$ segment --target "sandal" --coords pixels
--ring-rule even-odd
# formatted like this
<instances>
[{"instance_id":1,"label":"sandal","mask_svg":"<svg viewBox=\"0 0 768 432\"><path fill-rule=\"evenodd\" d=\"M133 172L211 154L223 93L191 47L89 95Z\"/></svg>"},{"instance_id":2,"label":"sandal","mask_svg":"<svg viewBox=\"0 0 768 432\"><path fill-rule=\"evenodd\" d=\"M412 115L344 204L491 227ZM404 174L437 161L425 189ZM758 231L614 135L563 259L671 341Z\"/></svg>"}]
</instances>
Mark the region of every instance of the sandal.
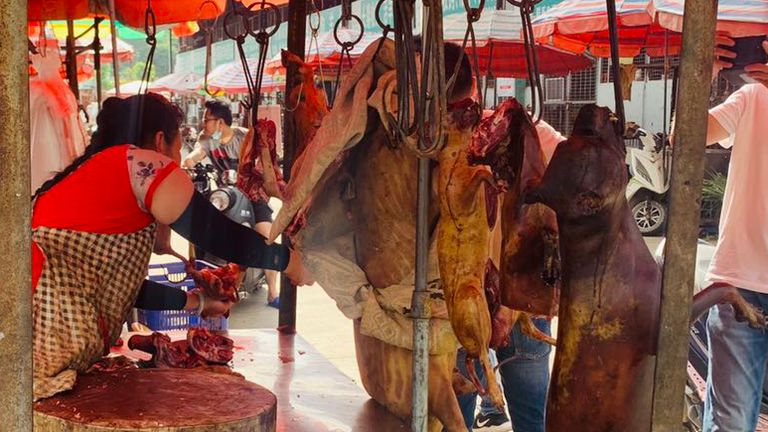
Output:
<instances>
[{"instance_id":1,"label":"sandal","mask_svg":"<svg viewBox=\"0 0 768 432\"><path fill-rule=\"evenodd\" d=\"M280 298L278 297L276 297L272 300L267 302L267 306L270 307L274 307L272 308L279 309L280 307Z\"/></svg>"}]
</instances>

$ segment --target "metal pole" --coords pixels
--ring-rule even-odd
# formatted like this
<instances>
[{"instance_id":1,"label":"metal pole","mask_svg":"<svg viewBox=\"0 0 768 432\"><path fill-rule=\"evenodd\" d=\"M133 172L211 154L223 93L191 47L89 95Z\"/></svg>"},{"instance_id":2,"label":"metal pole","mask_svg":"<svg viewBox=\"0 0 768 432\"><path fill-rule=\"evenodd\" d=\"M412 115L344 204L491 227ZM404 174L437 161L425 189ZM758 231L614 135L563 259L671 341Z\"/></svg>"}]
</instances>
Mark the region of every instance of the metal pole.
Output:
<instances>
[{"instance_id":1,"label":"metal pole","mask_svg":"<svg viewBox=\"0 0 768 432\"><path fill-rule=\"evenodd\" d=\"M0 430L25 432L33 430L32 413L32 331L30 245L30 162L28 73L28 43L20 36L27 33L27 0L8 0L0 2L0 72L0 81L4 90L0 93L0 122L7 128L0 142L0 159L3 163L5 171L0 186L0 201L3 205L0 214L0 254L0 272L3 276L0 292L0 377Z\"/></svg>"},{"instance_id":2,"label":"metal pole","mask_svg":"<svg viewBox=\"0 0 768 432\"><path fill-rule=\"evenodd\" d=\"M303 59L305 54L305 45L307 4L307 0L289 0L288 9L288 27L287 32L288 36L287 49ZM289 281L286 277L281 275L281 282L279 320L279 330L284 333L295 333L296 321L296 309L297 297L296 286ZM295 122L294 112L286 110L284 114L284 135L283 146L284 158L283 175L287 182L290 177L290 173L295 157L298 137L294 126ZM289 65L286 74L286 85L285 96L289 95L294 88L298 71L296 65ZM288 237L282 236L282 244L289 244Z\"/></svg>"},{"instance_id":3,"label":"metal pole","mask_svg":"<svg viewBox=\"0 0 768 432\"><path fill-rule=\"evenodd\" d=\"M659 337L654 387L652 426L653 432L680 431L684 412L684 393L689 331L689 314L680 311L690 311L694 274L707 125L709 91L702 91L702 87L709 86L712 67L717 4L716 0L686 0L685 7L681 59L680 102L677 114L670 189L669 221L665 251Z\"/></svg>"},{"instance_id":4,"label":"metal pole","mask_svg":"<svg viewBox=\"0 0 768 432\"><path fill-rule=\"evenodd\" d=\"M75 96L79 104L79 91L77 77L77 65L75 47L74 25L72 20L67 20L68 35L66 41L66 73L70 88Z\"/></svg>"},{"instance_id":5,"label":"metal pole","mask_svg":"<svg viewBox=\"0 0 768 432\"><path fill-rule=\"evenodd\" d=\"M120 87L119 64L119 59L117 45L117 29L115 23L115 9L114 0L109 0L108 9L109 7L109 13L112 48L112 62L114 78L114 84L115 94L118 98L121 96Z\"/></svg>"},{"instance_id":6,"label":"metal pole","mask_svg":"<svg viewBox=\"0 0 768 432\"><path fill-rule=\"evenodd\" d=\"M606 0L608 19L610 24L609 31L611 42L610 48L611 56L611 69L614 76L613 82L615 105L615 111L620 120L622 131L625 126L626 118L625 119L624 101L620 79L619 46L618 24L615 0Z\"/></svg>"},{"instance_id":7,"label":"metal pole","mask_svg":"<svg viewBox=\"0 0 768 432\"><path fill-rule=\"evenodd\" d=\"M99 111L101 108L102 89L101 72L101 47L99 31L99 25L104 19L100 17L96 17L94 20L94 39L93 43L94 55L94 65L96 73L96 82L97 104ZM116 49L113 46L113 51Z\"/></svg>"}]
</instances>

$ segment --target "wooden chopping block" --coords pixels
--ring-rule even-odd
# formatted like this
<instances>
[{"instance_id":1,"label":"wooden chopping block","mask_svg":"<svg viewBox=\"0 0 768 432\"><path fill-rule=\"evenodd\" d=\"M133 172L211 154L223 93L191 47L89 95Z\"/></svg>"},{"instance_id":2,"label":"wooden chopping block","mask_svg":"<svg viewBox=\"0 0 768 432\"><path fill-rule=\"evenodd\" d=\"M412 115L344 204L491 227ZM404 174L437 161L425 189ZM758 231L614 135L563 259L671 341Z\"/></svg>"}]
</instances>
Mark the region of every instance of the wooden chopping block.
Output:
<instances>
[{"instance_id":1,"label":"wooden chopping block","mask_svg":"<svg viewBox=\"0 0 768 432\"><path fill-rule=\"evenodd\" d=\"M237 376L196 370L172 369L135 369L80 376L73 390L35 403L34 424L35 432L105 432L109 431L178 432L274 432L276 428L276 396L268 390Z\"/></svg>"}]
</instances>

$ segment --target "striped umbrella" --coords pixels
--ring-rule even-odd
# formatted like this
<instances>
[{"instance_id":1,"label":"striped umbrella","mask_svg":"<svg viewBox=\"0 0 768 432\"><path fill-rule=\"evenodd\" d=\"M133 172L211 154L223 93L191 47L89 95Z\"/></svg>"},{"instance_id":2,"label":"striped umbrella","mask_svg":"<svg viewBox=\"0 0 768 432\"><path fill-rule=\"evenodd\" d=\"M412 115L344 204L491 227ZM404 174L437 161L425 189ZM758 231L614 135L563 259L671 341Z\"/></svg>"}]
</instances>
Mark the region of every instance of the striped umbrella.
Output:
<instances>
[{"instance_id":1,"label":"striped umbrella","mask_svg":"<svg viewBox=\"0 0 768 432\"><path fill-rule=\"evenodd\" d=\"M208 86L211 91L228 93L232 94L241 93L248 93L248 88L244 72L240 61L230 62L217 67L208 74ZM256 90L262 93L267 93L284 88L284 82L278 82L270 75L265 73L263 77L261 89ZM247 60L251 73L255 73L258 61L255 57ZM198 88L202 88L203 84L202 79L198 83Z\"/></svg>"},{"instance_id":2,"label":"striped umbrella","mask_svg":"<svg viewBox=\"0 0 768 432\"><path fill-rule=\"evenodd\" d=\"M619 49L621 57L634 57L644 47L650 56L664 56L665 50L669 54L679 54L682 41L681 37L684 0L617 0L616 4L619 29ZM538 40L575 53L582 53L588 50L593 56L610 57L610 43L606 5L604 0L565 0L536 18L533 22L535 36ZM729 31L735 36L763 35L768 33L768 0L720 0L718 12L718 30Z\"/></svg>"},{"instance_id":3,"label":"striped umbrella","mask_svg":"<svg viewBox=\"0 0 768 432\"><path fill-rule=\"evenodd\" d=\"M191 72L178 71L160 78L150 83L149 88L150 91L159 92L182 93L194 92L199 89L199 84L202 78L198 74Z\"/></svg>"},{"instance_id":4,"label":"striped umbrella","mask_svg":"<svg viewBox=\"0 0 768 432\"><path fill-rule=\"evenodd\" d=\"M521 78L528 77L524 43L521 37L522 22L519 13L515 10L484 10L481 15L480 20L473 24L476 38L478 61L482 74L487 74L490 63L490 72L497 77L510 77ZM547 45L537 44L536 49L538 57L540 73L550 75L564 75L568 73L588 68L592 65L591 60L582 55L575 55ZM465 12L444 17L443 27L445 40L461 44L467 28L467 20ZM471 44L469 41L466 47L467 53L471 55Z\"/></svg>"},{"instance_id":5,"label":"striped umbrella","mask_svg":"<svg viewBox=\"0 0 768 432\"><path fill-rule=\"evenodd\" d=\"M350 67L346 58L342 63L341 60L341 47L334 36L333 30L325 33L318 35L317 48L309 36L304 43L308 51L305 60L306 63L317 69L322 65L324 72L327 70L330 73L337 72L340 62L344 71ZM353 64L370 44L376 42L381 38L381 34L377 33L364 33L359 42L358 41L350 52L350 56ZM286 70L282 67L281 56L279 53L267 62L265 72L271 74L284 75ZM359 30L355 28L346 28L340 27L338 33L340 42L354 41L359 35ZM310 50L310 41L312 45Z\"/></svg>"}]
</instances>

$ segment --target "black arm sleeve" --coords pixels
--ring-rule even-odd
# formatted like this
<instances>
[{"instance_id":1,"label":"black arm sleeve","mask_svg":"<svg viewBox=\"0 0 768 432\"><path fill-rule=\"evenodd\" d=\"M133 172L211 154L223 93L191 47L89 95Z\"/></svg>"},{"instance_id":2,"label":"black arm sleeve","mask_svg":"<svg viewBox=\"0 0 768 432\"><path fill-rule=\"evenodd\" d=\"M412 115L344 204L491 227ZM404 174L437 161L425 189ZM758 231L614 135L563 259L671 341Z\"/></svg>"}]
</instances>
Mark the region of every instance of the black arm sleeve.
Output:
<instances>
[{"instance_id":1,"label":"black arm sleeve","mask_svg":"<svg viewBox=\"0 0 768 432\"><path fill-rule=\"evenodd\" d=\"M222 259L244 266L282 271L286 268L290 257L288 247L278 244L267 245L264 237L248 227L239 224L231 220L218 210L199 192L195 191L188 206L180 217L170 225L172 229L192 243L206 251Z\"/></svg>"},{"instance_id":2,"label":"black arm sleeve","mask_svg":"<svg viewBox=\"0 0 768 432\"><path fill-rule=\"evenodd\" d=\"M147 310L182 310L186 304L187 298L186 292L180 289L169 286L149 280L145 280L142 284L137 299L135 303L135 307Z\"/></svg>"}]
</instances>

